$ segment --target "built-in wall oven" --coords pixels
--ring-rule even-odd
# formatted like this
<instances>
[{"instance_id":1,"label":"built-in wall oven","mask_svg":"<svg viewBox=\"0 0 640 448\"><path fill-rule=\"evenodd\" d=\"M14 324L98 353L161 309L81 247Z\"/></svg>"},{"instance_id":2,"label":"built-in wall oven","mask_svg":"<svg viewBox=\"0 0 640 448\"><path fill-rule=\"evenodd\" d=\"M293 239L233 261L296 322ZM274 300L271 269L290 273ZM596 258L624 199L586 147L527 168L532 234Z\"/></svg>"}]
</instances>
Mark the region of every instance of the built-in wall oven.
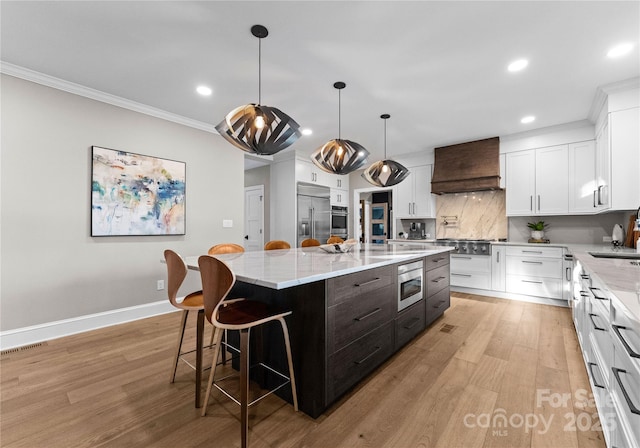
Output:
<instances>
[{"instance_id":1,"label":"built-in wall oven","mask_svg":"<svg viewBox=\"0 0 640 448\"><path fill-rule=\"evenodd\" d=\"M344 239L347 239L348 233L348 207L332 206L331 209L331 235L338 236Z\"/></svg>"},{"instance_id":2,"label":"built-in wall oven","mask_svg":"<svg viewBox=\"0 0 640 448\"><path fill-rule=\"evenodd\" d=\"M404 264L398 266L398 312L421 300L424 296L424 269L423 260L413 262Z\"/></svg>"}]
</instances>

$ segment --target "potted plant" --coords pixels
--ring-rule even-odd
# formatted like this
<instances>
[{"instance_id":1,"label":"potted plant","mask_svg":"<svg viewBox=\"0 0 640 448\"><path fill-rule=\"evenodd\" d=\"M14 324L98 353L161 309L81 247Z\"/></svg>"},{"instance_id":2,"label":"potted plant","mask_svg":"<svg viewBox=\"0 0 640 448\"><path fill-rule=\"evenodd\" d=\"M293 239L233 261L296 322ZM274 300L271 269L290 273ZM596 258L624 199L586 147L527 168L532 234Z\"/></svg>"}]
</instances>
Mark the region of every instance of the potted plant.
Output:
<instances>
[{"instance_id":1,"label":"potted plant","mask_svg":"<svg viewBox=\"0 0 640 448\"><path fill-rule=\"evenodd\" d=\"M526 225L531 229L531 238L535 240L542 240L544 237L544 232L545 228L549 225L543 221L539 221L534 223L531 222Z\"/></svg>"}]
</instances>

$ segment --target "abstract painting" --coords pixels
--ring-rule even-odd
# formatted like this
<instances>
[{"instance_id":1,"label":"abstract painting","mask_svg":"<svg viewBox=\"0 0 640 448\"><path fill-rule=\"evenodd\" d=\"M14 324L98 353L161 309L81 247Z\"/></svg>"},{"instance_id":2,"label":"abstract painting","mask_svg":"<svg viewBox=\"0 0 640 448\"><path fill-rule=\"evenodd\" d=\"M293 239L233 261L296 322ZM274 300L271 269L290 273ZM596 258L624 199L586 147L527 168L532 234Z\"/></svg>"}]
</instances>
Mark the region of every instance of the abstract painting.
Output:
<instances>
[{"instance_id":1,"label":"abstract painting","mask_svg":"<svg viewBox=\"0 0 640 448\"><path fill-rule=\"evenodd\" d=\"M185 235L186 164L182 162L93 146L92 151L91 222L91 236L172 235Z\"/></svg>"}]
</instances>

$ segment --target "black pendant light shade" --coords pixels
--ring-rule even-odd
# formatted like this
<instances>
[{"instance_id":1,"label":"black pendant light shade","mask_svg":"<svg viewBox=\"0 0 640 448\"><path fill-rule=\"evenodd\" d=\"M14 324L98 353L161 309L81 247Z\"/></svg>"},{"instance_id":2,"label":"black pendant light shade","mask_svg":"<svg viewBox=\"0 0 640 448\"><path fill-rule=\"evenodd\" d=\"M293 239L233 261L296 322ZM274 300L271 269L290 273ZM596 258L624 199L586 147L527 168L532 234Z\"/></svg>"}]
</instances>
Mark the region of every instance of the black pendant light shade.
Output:
<instances>
[{"instance_id":1,"label":"black pendant light shade","mask_svg":"<svg viewBox=\"0 0 640 448\"><path fill-rule=\"evenodd\" d=\"M369 152L361 145L353 141L340 138L340 90L346 87L345 82L336 82L333 87L339 90L339 137L329 141L315 150L311 156L313 163L323 170L330 173L342 175L348 174L362 167L366 162Z\"/></svg>"},{"instance_id":2,"label":"black pendant light shade","mask_svg":"<svg viewBox=\"0 0 640 448\"><path fill-rule=\"evenodd\" d=\"M313 162L320 168L326 172L343 175L348 174L358 169L366 163L366 159L369 153L364 147L357 143L349 140L339 139L333 139L323 145L314 152L311 157Z\"/></svg>"},{"instance_id":3,"label":"black pendant light shade","mask_svg":"<svg viewBox=\"0 0 640 448\"><path fill-rule=\"evenodd\" d=\"M375 162L364 171L362 175L363 178L373 185L380 187L389 187L397 184L403 181L410 173L408 169L398 162L386 158L386 120L391 117L389 114L384 114L380 117L385 120L385 137L384 152L385 159L380 161Z\"/></svg>"},{"instance_id":4,"label":"black pendant light shade","mask_svg":"<svg viewBox=\"0 0 640 448\"><path fill-rule=\"evenodd\" d=\"M249 153L260 155L273 155L293 144L301 135L298 123L289 116L277 108L259 104L261 99L261 39L267 37L268 33L267 28L261 25L254 25L251 29L252 34L259 39L259 57L258 104L252 103L238 107L228 113L224 119L215 127L222 137L238 148Z\"/></svg>"},{"instance_id":5,"label":"black pendant light shade","mask_svg":"<svg viewBox=\"0 0 640 448\"><path fill-rule=\"evenodd\" d=\"M256 104L247 104L231 111L216 127L221 136L238 148L249 153L261 155L273 155L293 144L301 136L298 123L279 109L272 107Z\"/></svg>"}]
</instances>

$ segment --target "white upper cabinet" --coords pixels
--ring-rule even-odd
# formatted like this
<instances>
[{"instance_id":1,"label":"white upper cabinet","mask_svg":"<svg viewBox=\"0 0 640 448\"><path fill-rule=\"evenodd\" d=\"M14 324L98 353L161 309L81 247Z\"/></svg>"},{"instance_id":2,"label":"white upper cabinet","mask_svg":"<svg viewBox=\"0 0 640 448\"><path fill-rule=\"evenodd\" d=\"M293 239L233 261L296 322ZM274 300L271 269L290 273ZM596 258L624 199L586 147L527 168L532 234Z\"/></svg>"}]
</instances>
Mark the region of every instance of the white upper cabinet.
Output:
<instances>
[{"instance_id":1,"label":"white upper cabinet","mask_svg":"<svg viewBox=\"0 0 640 448\"><path fill-rule=\"evenodd\" d=\"M606 210L610 208L609 196L611 171L610 165L611 161L611 155L609 143L609 125L607 120L599 131L596 136L595 157L595 187L593 192L596 211Z\"/></svg>"},{"instance_id":2,"label":"white upper cabinet","mask_svg":"<svg viewBox=\"0 0 640 448\"><path fill-rule=\"evenodd\" d=\"M349 191L347 190L336 188L330 188L330 199L331 197L330 204L333 206L349 207Z\"/></svg>"},{"instance_id":3,"label":"white upper cabinet","mask_svg":"<svg viewBox=\"0 0 640 448\"><path fill-rule=\"evenodd\" d=\"M569 189L568 176L568 149L567 145L554 146L510 153L506 154L506 210L508 216L553 215L568 213L568 193Z\"/></svg>"},{"instance_id":4,"label":"white upper cabinet","mask_svg":"<svg viewBox=\"0 0 640 448\"><path fill-rule=\"evenodd\" d=\"M597 212L596 176L595 169L596 158L595 151L595 142L592 140L578 143L573 143L568 145L569 155L569 171L568 175L569 185L569 214L590 214Z\"/></svg>"},{"instance_id":5,"label":"white upper cabinet","mask_svg":"<svg viewBox=\"0 0 640 448\"><path fill-rule=\"evenodd\" d=\"M506 212L508 216L514 216L523 215L528 216L534 214L534 207L533 200L535 193L535 150L526 150L506 154Z\"/></svg>"},{"instance_id":6,"label":"white upper cabinet","mask_svg":"<svg viewBox=\"0 0 640 448\"><path fill-rule=\"evenodd\" d=\"M435 202L431 190L431 175L432 165L423 165L421 166L408 167L410 174L406 179L394 187L394 217L400 219L435 218Z\"/></svg>"},{"instance_id":7,"label":"white upper cabinet","mask_svg":"<svg viewBox=\"0 0 640 448\"><path fill-rule=\"evenodd\" d=\"M296 177L296 181L301 182L312 183L324 186L332 186L332 175L322 170L310 161L306 161L297 159L295 163Z\"/></svg>"},{"instance_id":8,"label":"white upper cabinet","mask_svg":"<svg viewBox=\"0 0 640 448\"><path fill-rule=\"evenodd\" d=\"M626 109L609 113L610 154L611 160L610 196L611 210L636 210L640 205L640 107Z\"/></svg>"}]
</instances>

